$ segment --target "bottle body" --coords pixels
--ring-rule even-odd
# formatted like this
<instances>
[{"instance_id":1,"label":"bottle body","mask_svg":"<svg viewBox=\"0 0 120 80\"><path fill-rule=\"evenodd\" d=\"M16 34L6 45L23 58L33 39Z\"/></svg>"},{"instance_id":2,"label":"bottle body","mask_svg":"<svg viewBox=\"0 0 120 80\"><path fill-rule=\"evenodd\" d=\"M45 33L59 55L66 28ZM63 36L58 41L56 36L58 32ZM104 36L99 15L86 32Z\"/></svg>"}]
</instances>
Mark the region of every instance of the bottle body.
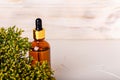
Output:
<instances>
[{"instance_id":1,"label":"bottle body","mask_svg":"<svg viewBox=\"0 0 120 80\"><path fill-rule=\"evenodd\" d=\"M50 46L48 42L47 42L43 39L38 39L40 40L35 40L31 43L32 45L29 55L33 57L32 65L36 63L36 61L43 62L43 61L47 61L49 64L50 66Z\"/></svg>"}]
</instances>

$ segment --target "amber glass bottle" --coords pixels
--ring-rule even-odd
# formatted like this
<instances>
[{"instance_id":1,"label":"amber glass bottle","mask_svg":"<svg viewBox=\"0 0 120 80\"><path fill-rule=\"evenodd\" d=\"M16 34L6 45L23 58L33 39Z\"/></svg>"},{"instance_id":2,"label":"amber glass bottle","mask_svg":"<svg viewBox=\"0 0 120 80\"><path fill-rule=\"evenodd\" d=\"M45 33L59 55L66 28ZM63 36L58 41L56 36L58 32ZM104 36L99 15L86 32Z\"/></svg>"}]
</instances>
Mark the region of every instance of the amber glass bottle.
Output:
<instances>
[{"instance_id":1,"label":"amber glass bottle","mask_svg":"<svg viewBox=\"0 0 120 80\"><path fill-rule=\"evenodd\" d=\"M49 43L45 41L45 31L42 27L42 20L39 18L37 18L36 21L36 27L33 31L33 33L34 41L30 44L32 44L32 47L31 47L29 55L33 57L32 65L33 65L37 62L36 61L42 62L43 61L48 61L49 65L50 63L50 47Z\"/></svg>"}]
</instances>

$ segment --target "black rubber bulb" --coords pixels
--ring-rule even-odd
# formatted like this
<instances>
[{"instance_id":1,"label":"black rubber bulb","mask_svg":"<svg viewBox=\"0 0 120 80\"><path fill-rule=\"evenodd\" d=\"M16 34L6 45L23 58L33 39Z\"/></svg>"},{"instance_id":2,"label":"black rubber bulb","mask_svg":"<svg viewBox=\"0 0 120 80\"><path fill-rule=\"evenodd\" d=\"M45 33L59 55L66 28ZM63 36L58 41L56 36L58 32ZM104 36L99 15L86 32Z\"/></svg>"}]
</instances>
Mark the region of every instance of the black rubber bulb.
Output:
<instances>
[{"instance_id":1,"label":"black rubber bulb","mask_svg":"<svg viewBox=\"0 0 120 80\"><path fill-rule=\"evenodd\" d=\"M39 18L37 18L35 22L36 24L36 30L38 31L42 30L42 20Z\"/></svg>"}]
</instances>

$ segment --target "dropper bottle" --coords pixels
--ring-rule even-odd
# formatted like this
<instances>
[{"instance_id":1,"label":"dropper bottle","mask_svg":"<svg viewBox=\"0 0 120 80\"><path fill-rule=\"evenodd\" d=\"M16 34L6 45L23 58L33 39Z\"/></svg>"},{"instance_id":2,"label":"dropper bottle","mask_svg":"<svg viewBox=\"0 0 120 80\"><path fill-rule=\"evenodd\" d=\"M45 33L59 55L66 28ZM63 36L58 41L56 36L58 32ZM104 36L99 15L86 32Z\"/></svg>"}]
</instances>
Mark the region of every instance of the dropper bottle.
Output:
<instances>
[{"instance_id":1,"label":"dropper bottle","mask_svg":"<svg viewBox=\"0 0 120 80\"><path fill-rule=\"evenodd\" d=\"M36 23L36 27L33 31L33 36L34 40L31 44L32 46L30 50L29 55L33 57L32 65L34 65L38 60L41 64L43 61L47 61L49 64L50 66L50 46L48 42L46 41L45 40L45 31L42 27L42 20L39 18L37 18L35 22Z\"/></svg>"}]
</instances>

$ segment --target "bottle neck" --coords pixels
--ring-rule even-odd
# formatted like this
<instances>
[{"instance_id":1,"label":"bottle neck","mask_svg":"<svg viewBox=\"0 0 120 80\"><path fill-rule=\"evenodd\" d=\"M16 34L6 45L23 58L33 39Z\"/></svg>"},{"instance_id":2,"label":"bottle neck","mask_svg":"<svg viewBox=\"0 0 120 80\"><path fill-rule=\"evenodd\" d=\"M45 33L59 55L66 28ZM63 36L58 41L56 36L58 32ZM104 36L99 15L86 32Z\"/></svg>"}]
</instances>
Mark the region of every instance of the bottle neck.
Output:
<instances>
[{"instance_id":1,"label":"bottle neck","mask_svg":"<svg viewBox=\"0 0 120 80\"><path fill-rule=\"evenodd\" d=\"M46 38L38 39L34 38L35 41L44 41L45 39Z\"/></svg>"}]
</instances>

